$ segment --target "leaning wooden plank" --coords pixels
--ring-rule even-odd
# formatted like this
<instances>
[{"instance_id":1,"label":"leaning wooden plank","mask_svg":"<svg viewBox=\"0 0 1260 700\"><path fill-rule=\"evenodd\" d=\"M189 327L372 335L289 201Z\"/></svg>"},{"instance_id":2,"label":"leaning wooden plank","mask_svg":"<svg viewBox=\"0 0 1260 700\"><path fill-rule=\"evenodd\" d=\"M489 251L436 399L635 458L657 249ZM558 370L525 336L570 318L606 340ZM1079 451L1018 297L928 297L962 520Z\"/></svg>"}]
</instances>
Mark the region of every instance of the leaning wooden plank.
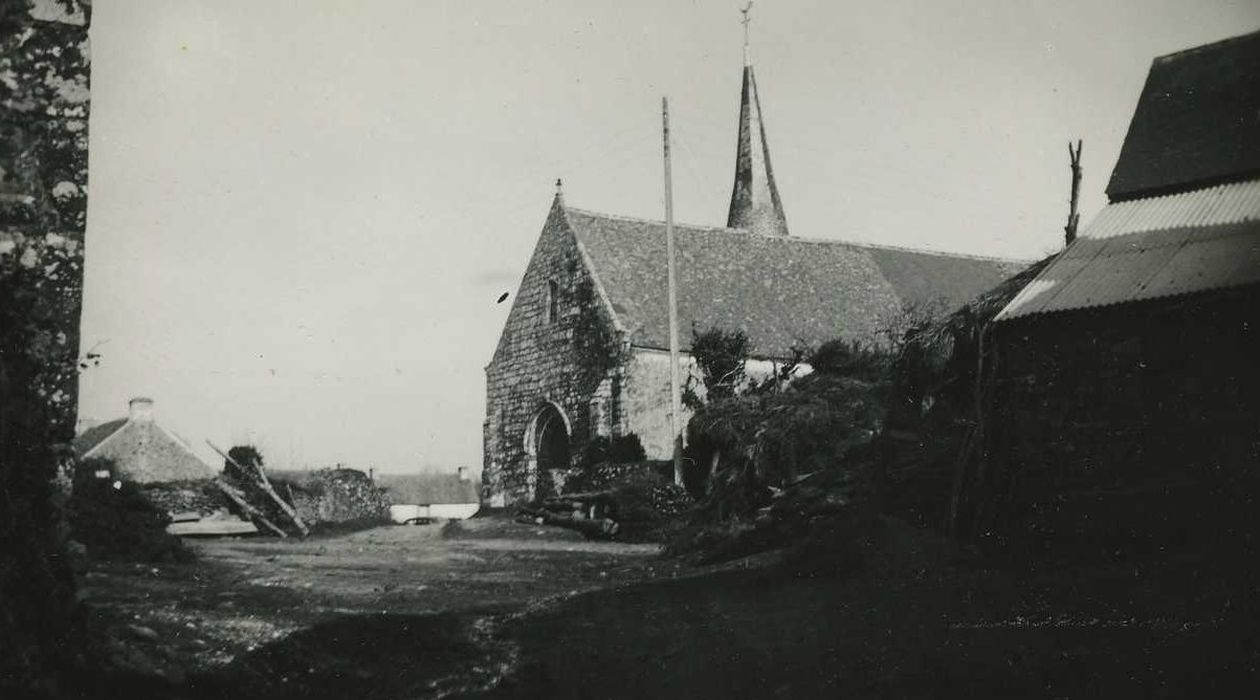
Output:
<instances>
[{"instance_id":1,"label":"leaning wooden plank","mask_svg":"<svg viewBox=\"0 0 1260 700\"><path fill-rule=\"evenodd\" d=\"M269 529L282 538L287 538L288 534L269 520L262 512L255 508L246 501L243 493L221 480L216 479L214 483L223 493L249 516Z\"/></svg>"},{"instance_id":2,"label":"leaning wooden plank","mask_svg":"<svg viewBox=\"0 0 1260 700\"><path fill-rule=\"evenodd\" d=\"M258 484L263 490L293 522L303 536L309 535L309 530L294 508L283 500L274 489L262 470L261 465L255 464L253 470ZM207 440L208 445L240 470L242 474L249 473L250 471L212 443Z\"/></svg>"}]
</instances>

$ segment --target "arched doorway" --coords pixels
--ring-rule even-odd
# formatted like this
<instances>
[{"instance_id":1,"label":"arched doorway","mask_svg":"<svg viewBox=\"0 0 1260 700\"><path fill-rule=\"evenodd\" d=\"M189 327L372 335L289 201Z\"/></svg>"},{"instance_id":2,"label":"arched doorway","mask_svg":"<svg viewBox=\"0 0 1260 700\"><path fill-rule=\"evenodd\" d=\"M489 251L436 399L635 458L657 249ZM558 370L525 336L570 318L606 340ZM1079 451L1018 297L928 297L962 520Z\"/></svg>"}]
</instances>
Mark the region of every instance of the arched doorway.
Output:
<instances>
[{"instance_id":1,"label":"arched doorway","mask_svg":"<svg viewBox=\"0 0 1260 700\"><path fill-rule=\"evenodd\" d=\"M567 470L570 466L570 438L568 421L560 409L553 403L548 402L537 413L526 436L527 453L531 463L530 476L533 499L539 500L556 494L554 473L558 470Z\"/></svg>"}]
</instances>

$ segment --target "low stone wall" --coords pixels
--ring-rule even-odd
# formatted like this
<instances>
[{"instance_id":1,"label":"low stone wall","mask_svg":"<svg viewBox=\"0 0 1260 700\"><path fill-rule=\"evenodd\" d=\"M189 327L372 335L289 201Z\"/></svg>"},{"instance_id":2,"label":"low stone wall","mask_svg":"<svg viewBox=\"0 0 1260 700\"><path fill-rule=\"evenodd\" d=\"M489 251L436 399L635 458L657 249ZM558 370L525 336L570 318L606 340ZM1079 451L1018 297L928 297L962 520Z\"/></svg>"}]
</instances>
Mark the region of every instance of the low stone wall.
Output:
<instances>
[{"instance_id":1,"label":"low stone wall","mask_svg":"<svg viewBox=\"0 0 1260 700\"><path fill-rule=\"evenodd\" d=\"M291 497L296 511L308 524L333 523L385 519L388 513L388 506L383 489L377 487L365 473L350 469L328 469L312 472L297 484L285 478L276 480L275 487L283 497Z\"/></svg>"},{"instance_id":2,"label":"low stone wall","mask_svg":"<svg viewBox=\"0 0 1260 700\"><path fill-rule=\"evenodd\" d=\"M168 513L197 512L205 514L227 507L229 503L211 480L190 480L183 481L155 483L142 485L140 490L154 506Z\"/></svg>"}]
</instances>

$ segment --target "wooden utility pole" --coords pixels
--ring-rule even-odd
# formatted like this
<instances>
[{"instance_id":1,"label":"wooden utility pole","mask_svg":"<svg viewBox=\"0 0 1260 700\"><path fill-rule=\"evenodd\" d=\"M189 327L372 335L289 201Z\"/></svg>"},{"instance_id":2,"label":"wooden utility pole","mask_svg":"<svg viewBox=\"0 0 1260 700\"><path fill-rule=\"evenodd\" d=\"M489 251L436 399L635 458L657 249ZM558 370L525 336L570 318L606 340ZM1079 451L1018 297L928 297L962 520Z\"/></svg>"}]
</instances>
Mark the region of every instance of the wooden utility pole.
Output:
<instances>
[{"instance_id":1,"label":"wooden utility pole","mask_svg":"<svg viewBox=\"0 0 1260 700\"><path fill-rule=\"evenodd\" d=\"M1082 170L1080 162L1082 145L1082 141L1078 139L1074 150L1072 143L1068 144L1072 177L1071 185L1070 208L1068 220L1065 229L1065 245L1071 245L1076 238L1079 219L1078 208L1079 190L1082 177Z\"/></svg>"},{"instance_id":2,"label":"wooden utility pole","mask_svg":"<svg viewBox=\"0 0 1260 700\"><path fill-rule=\"evenodd\" d=\"M671 427L673 439L674 479L676 485L683 486L682 453L681 398L677 309L675 246L673 226L672 186L670 148L668 98L662 97L665 199L668 287L671 396Z\"/></svg>"}]
</instances>

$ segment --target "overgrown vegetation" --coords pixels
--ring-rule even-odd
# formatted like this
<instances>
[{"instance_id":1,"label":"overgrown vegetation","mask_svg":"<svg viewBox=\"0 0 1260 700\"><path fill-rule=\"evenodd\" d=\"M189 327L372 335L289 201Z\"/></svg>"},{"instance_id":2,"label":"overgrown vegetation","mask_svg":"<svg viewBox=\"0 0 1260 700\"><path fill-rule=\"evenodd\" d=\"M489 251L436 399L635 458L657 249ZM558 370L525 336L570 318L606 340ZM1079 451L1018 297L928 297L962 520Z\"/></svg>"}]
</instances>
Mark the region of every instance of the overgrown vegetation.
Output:
<instances>
[{"instance_id":1,"label":"overgrown vegetation","mask_svg":"<svg viewBox=\"0 0 1260 700\"><path fill-rule=\"evenodd\" d=\"M73 539L85 547L92 558L119 561L155 562L187 561L192 559L192 554L177 537L167 533L165 528L171 522L166 511L154 505L138 485L118 479L113 462L108 460L87 459L76 466L72 495L67 504L68 519Z\"/></svg>"},{"instance_id":2,"label":"overgrown vegetation","mask_svg":"<svg viewBox=\"0 0 1260 700\"><path fill-rule=\"evenodd\" d=\"M230 448L224 461L223 473L225 477L235 482L252 484L255 480L254 470L264 467L264 459L262 454L254 445L238 445Z\"/></svg>"},{"instance_id":3,"label":"overgrown vegetation","mask_svg":"<svg viewBox=\"0 0 1260 700\"><path fill-rule=\"evenodd\" d=\"M367 474L359 470L343 468L329 468L311 471L298 480L291 473L271 477L275 488L312 527L313 532L342 532L375 526L387 521L388 505L384 490L376 486Z\"/></svg>"},{"instance_id":4,"label":"overgrown vegetation","mask_svg":"<svg viewBox=\"0 0 1260 700\"><path fill-rule=\"evenodd\" d=\"M570 500L578 495L589 496L608 506L604 515L613 519L619 524L617 539L659 542L694 502L686 492L672 483L672 462L646 460L644 448L636 434L614 437L598 436L589 440L564 480L563 493L537 505L558 507L561 500L568 509Z\"/></svg>"},{"instance_id":5,"label":"overgrown vegetation","mask_svg":"<svg viewBox=\"0 0 1260 700\"><path fill-rule=\"evenodd\" d=\"M920 526L945 529L955 526L953 496L955 474L979 457L978 374L983 350L983 331L1004 306L1055 258L1051 256L1036 263L946 316L911 312L900 326L902 335L896 346L892 369L893 385L889 412L885 459L889 483L887 509Z\"/></svg>"},{"instance_id":6,"label":"overgrown vegetation","mask_svg":"<svg viewBox=\"0 0 1260 700\"><path fill-rule=\"evenodd\" d=\"M229 489L248 505L248 509L233 501L231 510L240 517L253 520L265 531L271 531L273 526L283 530L290 525L297 527L296 534L306 536L314 525L320 531L334 530L341 531L373 526L386 521L388 506L383 490L375 485L367 474L362 471L337 467L304 472L270 472L266 470L262 453L253 445L239 445L228 450L223 479Z\"/></svg>"},{"instance_id":7,"label":"overgrown vegetation","mask_svg":"<svg viewBox=\"0 0 1260 700\"><path fill-rule=\"evenodd\" d=\"M780 392L765 386L703 406L688 424L688 457L698 467L692 475L692 482L706 482L707 501L716 509L715 518L743 517L765 504L771 489L780 488L797 478L839 465L854 448L866 444L882 426L886 402L888 357L842 340L826 344L810 357L822 358L821 369L796 381Z\"/></svg>"},{"instance_id":8,"label":"overgrown vegetation","mask_svg":"<svg viewBox=\"0 0 1260 700\"><path fill-rule=\"evenodd\" d=\"M628 357L628 348L625 344L603 310L603 304L599 299L593 283L588 277L583 277L575 286L573 305L576 310L572 323L573 335L581 381L592 386L597 385L611 371L624 365Z\"/></svg>"},{"instance_id":9,"label":"overgrown vegetation","mask_svg":"<svg viewBox=\"0 0 1260 700\"><path fill-rule=\"evenodd\" d=\"M746 363L753 349L751 342L742 330L730 331L719 328L712 328L702 332L693 327L693 336L691 354L695 361L701 377L701 384L705 391L703 399L697 392L693 378L689 375L683 390L683 401L686 406L694 410L709 402L717 401L734 396L746 380Z\"/></svg>"},{"instance_id":10,"label":"overgrown vegetation","mask_svg":"<svg viewBox=\"0 0 1260 700\"><path fill-rule=\"evenodd\" d=\"M573 472L566 481L566 484L589 483L594 480L593 470L606 463L628 463L644 461L646 454L638 435L632 433L627 435L610 436L597 436L587 441L578 456Z\"/></svg>"},{"instance_id":11,"label":"overgrown vegetation","mask_svg":"<svg viewBox=\"0 0 1260 700\"><path fill-rule=\"evenodd\" d=\"M265 465L262 453L253 445L237 445L229 449L224 463L223 480L243 496L243 500L271 523L283 528L285 523L290 523L290 517L281 505L262 487L258 474L264 472ZM245 509L238 503L232 503L230 510L239 517L249 520L260 520L257 516Z\"/></svg>"},{"instance_id":12,"label":"overgrown vegetation","mask_svg":"<svg viewBox=\"0 0 1260 700\"><path fill-rule=\"evenodd\" d=\"M61 497L69 485L70 442L76 414L83 237L87 192L87 13L90 8L72 0L60 3L83 18L83 24L35 21L25 0L0 0L0 185L0 602L0 696L11 686L26 696L55 694L57 679L82 648L82 620L66 549Z\"/></svg>"},{"instance_id":13,"label":"overgrown vegetation","mask_svg":"<svg viewBox=\"0 0 1260 700\"><path fill-rule=\"evenodd\" d=\"M852 506L870 500L877 474L871 443L883 426L888 398L890 358L885 352L839 339L822 345L807 356L816 371L789 384L763 382L742 393L701 406L688 425L688 487L701 498L690 518L690 524L669 545L674 553L696 553L705 558L724 558L762 549L806 530L818 519L852 513Z\"/></svg>"}]
</instances>

